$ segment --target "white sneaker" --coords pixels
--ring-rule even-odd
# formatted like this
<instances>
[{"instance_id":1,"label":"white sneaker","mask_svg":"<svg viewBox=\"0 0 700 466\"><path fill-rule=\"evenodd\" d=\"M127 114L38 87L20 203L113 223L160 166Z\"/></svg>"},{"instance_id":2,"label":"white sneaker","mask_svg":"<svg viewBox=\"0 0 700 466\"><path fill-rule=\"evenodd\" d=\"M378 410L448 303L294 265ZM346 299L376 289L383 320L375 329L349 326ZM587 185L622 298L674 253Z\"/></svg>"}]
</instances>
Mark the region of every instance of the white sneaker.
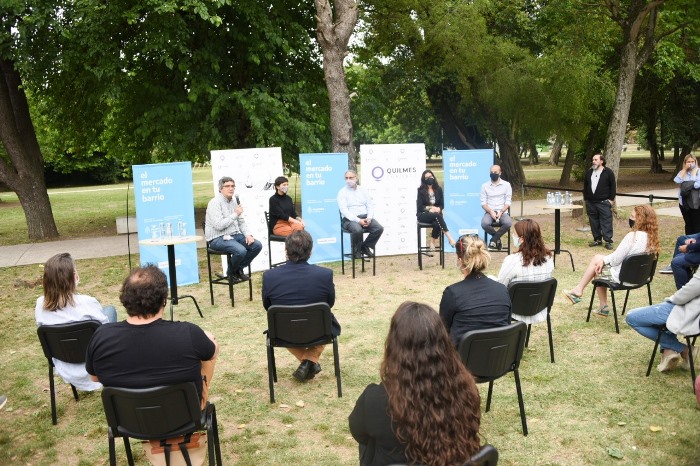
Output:
<instances>
[{"instance_id":1,"label":"white sneaker","mask_svg":"<svg viewBox=\"0 0 700 466\"><path fill-rule=\"evenodd\" d=\"M693 358L693 361L696 366L698 365L698 359L700 356L700 346L693 346L692 354ZM680 364L680 368L687 371L690 370L690 360L689 358L687 359L682 359L682 360Z\"/></svg>"},{"instance_id":2,"label":"white sneaker","mask_svg":"<svg viewBox=\"0 0 700 466\"><path fill-rule=\"evenodd\" d=\"M682 359L680 353L673 351L667 348L662 354L661 361L657 367L658 372L666 372L670 371L674 369L678 366Z\"/></svg>"},{"instance_id":3,"label":"white sneaker","mask_svg":"<svg viewBox=\"0 0 700 466\"><path fill-rule=\"evenodd\" d=\"M670 265L667 266L659 270L659 273L664 274L672 274L673 272L673 271Z\"/></svg>"},{"instance_id":4,"label":"white sneaker","mask_svg":"<svg viewBox=\"0 0 700 466\"><path fill-rule=\"evenodd\" d=\"M489 249L493 249L496 250L497 248L497 243L495 241L491 241L489 244Z\"/></svg>"}]
</instances>

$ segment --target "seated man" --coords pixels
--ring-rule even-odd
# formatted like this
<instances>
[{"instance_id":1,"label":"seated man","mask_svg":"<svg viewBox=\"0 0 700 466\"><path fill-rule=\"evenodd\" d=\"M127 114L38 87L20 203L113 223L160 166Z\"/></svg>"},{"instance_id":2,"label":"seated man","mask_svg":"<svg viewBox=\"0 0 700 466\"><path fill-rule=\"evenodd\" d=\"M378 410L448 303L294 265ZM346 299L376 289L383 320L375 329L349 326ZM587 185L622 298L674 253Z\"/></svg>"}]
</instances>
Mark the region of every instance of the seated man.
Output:
<instances>
[{"instance_id":1,"label":"seated man","mask_svg":"<svg viewBox=\"0 0 700 466\"><path fill-rule=\"evenodd\" d=\"M128 316L124 322L104 324L98 328L91 339L86 355L86 368L93 380L107 386L126 388L145 388L193 381L200 395L201 405L205 406L219 348L214 336L189 322L166 321L162 319L168 293L167 277L154 264L133 270L123 283L119 299L126 309Z\"/></svg>"},{"instance_id":2,"label":"seated man","mask_svg":"<svg viewBox=\"0 0 700 466\"><path fill-rule=\"evenodd\" d=\"M332 270L326 268L308 264L313 245L313 239L308 232L302 230L293 232L285 239L285 246L287 258L286 264L264 272L262 282L262 293L263 305L266 310L272 305L299 305L326 302L331 308L334 304L335 294ZM286 348L300 361L300 365L292 375L299 381L304 381L314 378L322 369L318 362L325 345L318 345L307 348ZM333 316L332 329L335 336L340 334L340 325Z\"/></svg>"},{"instance_id":3,"label":"seated man","mask_svg":"<svg viewBox=\"0 0 700 466\"><path fill-rule=\"evenodd\" d=\"M209 201L207 206L205 224L205 238L215 250L228 253L228 260L227 275L235 284L250 279L243 271L260 252L262 248L261 242L254 239L253 235L248 232L244 216L244 208L239 204L238 196L234 196L235 183L232 178L225 176L218 181L219 194Z\"/></svg>"},{"instance_id":4,"label":"seated man","mask_svg":"<svg viewBox=\"0 0 700 466\"><path fill-rule=\"evenodd\" d=\"M692 235L682 235L678 237L674 251L674 256L670 265L674 278L677 290L681 288L692 278L692 268L697 267L700 263L700 242L697 241L700 239L700 234L694 234Z\"/></svg>"},{"instance_id":5,"label":"seated man","mask_svg":"<svg viewBox=\"0 0 700 466\"><path fill-rule=\"evenodd\" d=\"M481 206L485 213L482 219L481 224L482 229L492 237L488 248L501 250L502 246L500 238L509 231L512 223L508 213L512 200L512 189L510 183L501 178L501 167L498 165L493 165L490 170L490 177L491 181L483 184L481 188L480 197ZM495 222L501 226L498 231L491 225Z\"/></svg>"},{"instance_id":6,"label":"seated man","mask_svg":"<svg viewBox=\"0 0 700 466\"><path fill-rule=\"evenodd\" d=\"M351 233L351 240L354 257L364 256L373 257L376 244L383 233L383 227L373 218L374 212L374 206L369 195L362 187L358 185L357 174L354 170L348 170L345 174L346 185L338 191L337 200L340 212L343 218L341 226L344 231ZM362 238L364 230L370 234L363 243Z\"/></svg>"}]
</instances>

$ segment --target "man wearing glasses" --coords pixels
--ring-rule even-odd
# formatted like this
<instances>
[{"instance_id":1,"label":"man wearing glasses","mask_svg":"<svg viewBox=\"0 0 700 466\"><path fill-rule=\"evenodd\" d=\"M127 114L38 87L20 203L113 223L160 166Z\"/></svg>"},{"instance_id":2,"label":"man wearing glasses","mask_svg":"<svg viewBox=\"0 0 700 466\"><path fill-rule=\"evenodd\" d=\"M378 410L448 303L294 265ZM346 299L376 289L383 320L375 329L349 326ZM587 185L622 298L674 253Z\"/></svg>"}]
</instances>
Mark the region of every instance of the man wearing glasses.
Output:
<instances>
[{"instance_id":1,"label":"man wearing glasses","mask_svg":"<svg viewBox=\"0 0 700 466\"><path fill-rule=\"evenodd\" d=\"M261 242L254 239L253 235L249 233L246 225L243 208L240 204L237 196L234 196L235 183L232 178L225 176L218 181L219 194L209 201L206 212L205 227L205 237L212 248L229 254L227 275L235 283L251 279L243 271L260 252L262 248Z\"/></svg>"},{"instance_id":2,"label":"man wearing glasses","mask_svg":"<svg viewBox=\"0 0 700 466\"><path fill-rule=\"evenodd\" d=\"M383 226L374 219L374 206L369 195L357 182L357 173L349 169L345 174L345 186L338 192L337 199L339 209L343 218L341 226L344 231L351 233L351 239L353 250L353 256L358 257L365 256L374 257L374 249L383 232ZM362 238L365 231L369 233L367 238L363 243Z\"/></svg>"},{"instance_id":3,"label":"man wearing glasses","mask_svg":"<svg viewBox=\"0 0 700 466\"><path fill-rule=\"evenodd\" d=\"M488 233L491 237L489 244L489 249L494 249L501 250L502 244L500 239L502 235L507 234L511 226L512 222L508 214L512 199L512 189L510 183L501 178L501 167L498 165L493 165L490 170L490 181L483 184L481 190L480 197L481 205L485 213L482 219L481 224L482 229ZM500 226L499 230L494 229L494 224Z\"/></svg>"}]
</instances>

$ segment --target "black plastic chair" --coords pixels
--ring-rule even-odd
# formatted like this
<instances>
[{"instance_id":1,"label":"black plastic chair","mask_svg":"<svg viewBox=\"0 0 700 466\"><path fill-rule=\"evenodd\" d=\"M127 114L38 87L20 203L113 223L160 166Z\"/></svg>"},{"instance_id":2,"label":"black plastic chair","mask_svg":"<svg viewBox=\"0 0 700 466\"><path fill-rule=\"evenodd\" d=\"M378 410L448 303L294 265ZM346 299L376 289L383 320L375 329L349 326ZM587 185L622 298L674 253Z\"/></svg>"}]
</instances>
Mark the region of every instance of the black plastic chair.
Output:
<instances>
[{"instance_id":1,"label":"black plastic chair","mask_svg":"<svg viewBox=\"0 0 700 466\"><path fill-rule=\"evenodd\" d=\"M210 246L210 241L206 241L208 276L210 292L211 304L214 305L214 300L213 285L221 285L228 286L232 307L235 307L234 288L235 283L227 276L214 278L212 277L211 256L227 256L228 260L228 255L226 252L217 250ZM251 268L249 264L248 269L248 274L251 280L247 280L249 287L249 300L253 301L252 283ZM202 222L202 228L206 238L206 222Z\"/></svg>"},{"instance_id":2,"label":"black plastic chair","mask_svg":"<svg viewBox=\"0 0 700 466\"><path fill-rule=\"evenodd\" d=\"M504 252L508 254L511 254L511 249L510 234L505 234L507 247L505 249L501 248L501 250L488 247L489 242L487 238L489 234L484 230L484 242L487 246L489 252ZM491 226L500 231L501 225L500 221L493 221Z\"/></svg>"},{"instance_id":3,"label":"black plastic chair","mask_svg":"<svg viewBox=\"0 0 700 466\"><path fill-rule=\"evenodd\" d=\"M445 265L444 254L445 250L444 235L441 233L439 240L439 246L437 251L436 251L432 251L429 243L427 241L425 246L422 245L423 239L426 235L423 230L428 229L432 230L433 226L432 223L426 223L417 221L417 233L418 255L418 261L419 269L423 270L422 256L425 255L430 257L433 252L437 252L439 255L439 262L444 270Z\"/></svg>"},{"instance_id":4,"label":"black plastic chair","mask_svg":"<svg viewBox=\"0 0 700 466\"><path fill-rule=\"evenodd\" d=\"M497 449L493 446L489 444L485 444L480 448L478 452L473 455L468 462L462 464L462 466L497 466L499 455ZM397 464L395 463L388 466L409 466L406 464ZM426 466L416 464L415 466Z\"/></svg>"},{"instance_id":5,"label":"black plastic chair","mask_svg":"<svg viewBox=\"0 0 700 466\"><path fill-rule=\"evenodd\" d=\"M547 324L551 363L555 362L553 345L553 341L551 319L551 311L556 293L557 285L557 280L553 278L541 281L523 282L511 282L508 287L509 295L513 304L513 309L512 313L524 316L533 316L539 313L543 309L547 308ZM525 347L528 347L531 329L531 324L528 324L525 343Z\"/></svg>"},{"instance_id":6,"label":"black plastic chair","mask_svg":"<svg viewBox=\"0 0 700 466\"><path fill-rule=\"evenodd\" d=\"M207 402L204 410L200 410L200 400L194 382L187 382L174 385L140 389L132 389L112 387L103 387L102 400L108 426L110 465L116 466L115 438L122 436L129 465L134 465L129 438L144 440L164 440L206 430L207 434L209 465L222 465L215 405Z\"/></svg>"},{"instance_id":7,"label":"black plastic chair","mask_svg":"<svg viewBox=\"0 0 700 466\"><path fill-rule=\"evenodd\" d=\"M650 286L656 269L657 259L656 255L651 253L640 253L631 255L625 258L622 263L619 278L619 283L608 279L597 278L592 281L593 288L586 321L589 322L593 304L594 297L596 293L596 287L602 286L610 290L616 333L620 333L616 306L616 302L614 296L614 291L626 291L625 299L621 316L625 314L627 304L630 291L636 289L647 286L649 305L652 305L651 291Z\"/></svg>"},{"instance_id":8,"label":"black plastic chair","mask_svg":"<svg viewBox=\"0 0 700 466\"><path fill-rule=\"evenodd\" d=\"M279 235L272 234L273 227L270 223L269 217L269 213L265 210L265 218L268 231L268 252L269 268L271 269L277 266L284 264L286 261L277 262L273 264L272 257L271 242L280 242L285 243L287 237Z\"/></svg>"},{"instance_id":9,"label":"black plastic chair","mask_svg":"<svg viewBox=\"0 0 700 466\"><path fill-rule=\"evenodd\" d=\"M694 335L684 335L688 349L688 355L690 368L692 387L695 393L695 384L696 374L694 365L693 350L697 338L700 334ZM646 374L647 378L650 375L660 343L662 333L668 330L665 324L658 328L659 330L651 356Z\"/></svg>"},{"instance_id":10,"label":"black plastic chair","mask_svg":"<svg viewBox=\"0 0 700 466\"><path fill-rule=\"evenodd\" d=\"M521 321L506 326L489 329L472 330L462 336L458 349L461 360L474 377L477 383L489 383L486 412L490 410L493 382L508 373L513 371L520 411L523 434L528 436L525 411L519 376L519 365L523 354L527 325Z\"/></svg>"},{"instance_id":11,"label":"black plastic chair","mask_svg":"<svg viewBox=\"0 0 700 466\"><path fill-rule=\"evenodd\" d=\"M345 273L345 258L347 257L351 259L352 263L352 275L354 280L356 273L355 259L360 259L362 264L361 267L361 271L365 272L365 260L373 262L373 276L376 276L376 248L372 257L368 258L362 254L358 257L356 256L352 247L351 233L342 228L343 218L342 213L339 213L340 217L341 231L341 269L343 276ZM351 252L347 254L345 252L345 236L348 234ZM363 236L368 233L364 231Z\"/></svg>"},{"instance_id":12,"label":"black plastic chair","mask_svg":"<svg viewBox=\"0 0 700 466\"><path fill-rule=\"evenodd\" d=\"M273 305L269 307L267 312L268 328L265 332L267 336L266 342L267 350L270 403L275 403L274 384L277 380L277 375L274 351L274 347L306 347L333 343L334 365L338 397L342 397L341 378L337 339L332 332L332 316L330 306L326 303L314 303L306 305Z\"/></svg>"},{"instance_id":13,"label":"black plastic chair","mask_svg":"<svg viewBox=\"0 0 700 466\"><path fill-rule=\"evenodd\" d=\"M49 371L51 411L53 425L57 424L54 377L53 371L54 367L52 357L67 363L85 363L88 344L95 331L102 323L93 319L84 321L53 325L43 325L38 327L37 332L44 354L48 361ZM74 400L79 401L76 387L71 384Z\"/></svg>"}]
</instances>

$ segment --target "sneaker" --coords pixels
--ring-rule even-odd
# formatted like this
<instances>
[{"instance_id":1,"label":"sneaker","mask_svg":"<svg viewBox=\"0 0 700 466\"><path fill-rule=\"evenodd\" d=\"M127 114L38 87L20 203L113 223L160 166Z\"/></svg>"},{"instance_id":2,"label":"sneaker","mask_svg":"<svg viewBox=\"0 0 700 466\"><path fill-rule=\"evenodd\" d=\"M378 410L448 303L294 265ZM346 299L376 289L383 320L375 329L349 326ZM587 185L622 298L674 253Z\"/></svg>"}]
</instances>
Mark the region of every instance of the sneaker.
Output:
<instances>
[{"instance_id":1,"label":"sneaker","mask_svg":"<svg viewBox=\"0 0 700 466\"><path fill-rule=\"evenodd\" d=\"M700 356L700 346L693 346L692 353L693 361L696 366L698 365L698 359ZM690 360L689 358L687 359L682 359L682 360L680 364L680 368L687 371L690 370Z\"/></svg>"},{"instance_id":2,"label":"sneaker","mask_svg":"<svg viewBox=\"0 0 700 466\"><path fill-rule=\"evenodd\" d=\"M502 244L501 240L499 240L496 242L496 246L499 251L503 250L502 249Z\"/></svg>"},{"instance_id":3,"label":"sneaker","mask_svg":"<svg viewBox=\"0 0 700 466\"><path fill-rule=\"evenodd\" d=\"M671 265L669 265L659 270L659 273L664 274L672 274L673 272Z\"/></svg>"},{"instance_id":4,"label":"sneaker","mask_svg":"<svg viewBox=\"0 0 700 466\"><path fill-rule=\"evenodd\" d=\"M670 371L674 369L678 366L682 359L681 355L678 353L667 348L662 354L661 361L657 367L658 372L666 372Z\"/></svg>"},{"instance_id":5,"label":"sneaker","mask_svg":"<svg viewBox=\"0 0 700 466\"><path fill-rule=\"evenodd\" d=\"M608 305L605 305L598 308L593 311L594 315L598 316L599 317L606 317L609 315L610 309Z\"/></svg>"},{"instance_id":6,"label":"sneaker","mask_svg":"<svg viewBox=\"0 0 700 466\"><path fill-rule=\"evenodd\" d=\"M489 244L489 248L492 249L497 249L497 243L495 241L491 241Z\"/></svg>"},{"instance_id":7,"label":"sneaker","mask_svg":"<svg viewBox=\"0 0 700 466\"><path fill-rule=\"evenodd\" d=\"M594 247L599 246L603 244L602 241L599 240L595 240L589 243L589 247Z\"/></svg>"},{"instance_id":8,"label":"sneaker","mask_svg":"<svg viewBox=\"0 0 700 466\"><path fill-rule=\"evenodd\" d=\"M606 242L604 247L605 247L606 250L613 250L613 246L612 242Z\"/></svg>"}]
</instances>

